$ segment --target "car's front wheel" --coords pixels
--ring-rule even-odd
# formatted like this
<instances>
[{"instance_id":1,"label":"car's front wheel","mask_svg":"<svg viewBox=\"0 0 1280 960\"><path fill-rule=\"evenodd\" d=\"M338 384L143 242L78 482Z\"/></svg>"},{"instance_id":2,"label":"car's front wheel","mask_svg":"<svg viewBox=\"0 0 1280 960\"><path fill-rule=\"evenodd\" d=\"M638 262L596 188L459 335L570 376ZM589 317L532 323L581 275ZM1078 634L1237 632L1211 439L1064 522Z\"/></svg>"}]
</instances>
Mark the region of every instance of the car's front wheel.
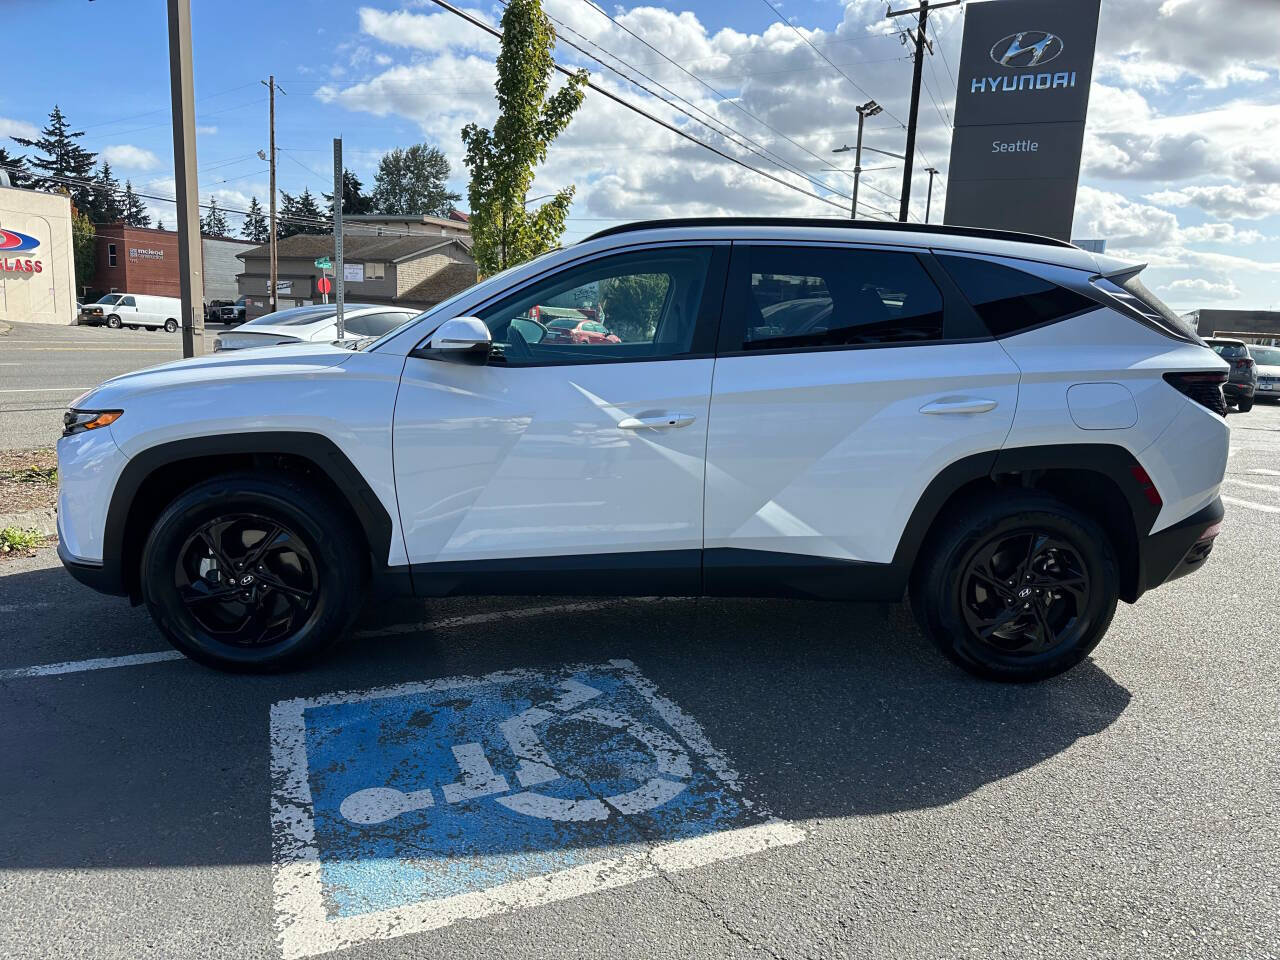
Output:
<instances>
[{"instance_id":1,"label":"car's front wheel","mask_svg":"<svg viewBox=\"0 0 1280 960\"><path fill-rule=\"evenodd\" d=\"M107 324L110 329L120 329L122 325L122 322L119 316L111 315L113 316L108 317Z\"/></svg>"},{"instance_id":2,"label":"car's front wheel","mask_svg":"<svg viewBox=\"0 0 1280 960\"><path fill-rule=\"evenodd\" d=\"M1056 675L1081 662L1103 637L1111 621L1118 597L1118 564L1108 536L1092 518L1062 502L1034 491L1012 490L1008 494L972 501L948 517L934 535L911 583L912 606L922 629L950 659L976 675L1003 681L1032 681Z\"/></svg>"},{"instance_id":3,"label":"car's front wheel","mask_svg":"<svg viewBox=\"0 0 1280 960\"><path fill-rule=\"evenodd\" d=\"M185 491L160 514L144 546L141 565L141 592L154 621L177 649L201 663L224 670L261 672L289 668L317 656L340 637L358 612L364 577L363 555L352 546L360 541L359 532L338 505L312 486L291 477L235 473L212 478Z\"/></svg>"}]
</instances>

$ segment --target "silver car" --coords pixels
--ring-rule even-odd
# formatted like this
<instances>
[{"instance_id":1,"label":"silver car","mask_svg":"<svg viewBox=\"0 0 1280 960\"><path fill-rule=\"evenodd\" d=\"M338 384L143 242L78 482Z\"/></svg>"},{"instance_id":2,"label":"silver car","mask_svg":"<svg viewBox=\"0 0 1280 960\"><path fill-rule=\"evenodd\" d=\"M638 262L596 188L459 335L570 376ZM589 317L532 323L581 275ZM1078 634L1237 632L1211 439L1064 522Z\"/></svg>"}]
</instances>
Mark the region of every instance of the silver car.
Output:
<instances>
[{"instance_id":1,"label":"silver car","mask_svg":"<svg viewBox=\"0 0 1280 960\"><path fill-rule=\"evenodd\" d=\"M262 346L304 342L331 342L337 339L336 307L331 304L304 306L277 311L251 320L219 335L214 342L214 351L218 352ZM357 340L382 336L420 314L419 310L404 307L361 304L347 304L344 309L344 339Z\"/></svg>"},{"instance_id":2,"label":"silver car","mask_svg":"<svg viewBox=\"0 0 1280 960\"><path fill-rule=\"evenodd\" d=\"M1249 344L1247 350L1255 361L1257 376L1257 387L1255 393L1255 400L1271 400L1280 399L1280 347L1272 346L1264 346Z\"/></svg>"}]
</instances>

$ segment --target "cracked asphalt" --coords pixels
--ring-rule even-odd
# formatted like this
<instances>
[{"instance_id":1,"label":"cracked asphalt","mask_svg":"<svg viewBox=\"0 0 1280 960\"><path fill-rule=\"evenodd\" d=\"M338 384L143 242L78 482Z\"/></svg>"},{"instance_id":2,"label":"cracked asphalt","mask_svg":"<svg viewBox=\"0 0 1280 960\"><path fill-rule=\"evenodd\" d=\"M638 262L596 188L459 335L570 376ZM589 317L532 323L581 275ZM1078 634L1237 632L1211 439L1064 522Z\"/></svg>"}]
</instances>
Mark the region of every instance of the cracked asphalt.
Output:
<instances>
[{"instance_id":1,"label":"cracked asphalt","mask_svg":"<svg viewBox=\"0 0 1280 960\"><path fill-rule=\"evenodd\" d=\"M365 943L326 955L347 958L827 957L1268 958L1280 955L1280 674L1276 656L1277 536L1280 532L1280 406L1260 406L1234 416L1227 519L1213 556L1202 571L1119 608L1112 630L1089 661L1061 678L1031 686L1000 686L969 678L934 653L901 606L740 600L598 601L493 598L379 605L332 657L304 672L272 677L226 677L180 659L46 675L13 675L15 668L166 651L144 611L85 590L63 573L52 551L0 564L0 950L0 955L48 958L278 958L272 867L270 709L281 700L516 669L555 671L568 664L629 660L704 731L740 774L744 793L805 833L803 841L570 898Z\"/></svg>"}]
</instances>

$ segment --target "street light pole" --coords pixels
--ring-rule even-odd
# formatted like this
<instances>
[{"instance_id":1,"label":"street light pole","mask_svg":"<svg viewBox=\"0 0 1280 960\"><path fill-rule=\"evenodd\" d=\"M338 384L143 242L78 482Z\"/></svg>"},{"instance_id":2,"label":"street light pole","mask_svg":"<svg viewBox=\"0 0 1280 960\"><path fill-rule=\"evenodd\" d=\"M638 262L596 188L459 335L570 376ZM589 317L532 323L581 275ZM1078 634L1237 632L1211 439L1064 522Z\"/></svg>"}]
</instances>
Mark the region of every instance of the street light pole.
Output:
<instances>
[{"instance_id":1,"label":"street light pole","mask_svg":"<svg viewBox=\"0 0 1280 960\"><path fill-rule=\"evenodd\" d=\"M201 235L200 229L194 106L191 16L189 0L168 0L168 12L173 136L175 168L180 292L182 312L182 344L184 357L201 356L204 352L203 340L204 326Z\"/></svg>"},{"instance_id":2,"label":"street light pole","mask_svg":"<svg viewBox=\"0 0 1280 960\"><path fill-rule=\"evenodd\" d=\"M855 108L858 114L858 130L857 134L853 186L851 201L851 219L857 219L857 208L860 178L862 170L861 161L863 146L863 139L864 125L866 117L878 115L883 109L875 100L871 100L866 103L859 105ZM836 153L845 152L849 149L847 145L832 151Z\"/></svg>"},{"instance_id":3,"label":"street light pole","mask_svg":"<svg viewBox=\"0 0 1280 960\"><path fill-rule=\"evenodd\" d=\"M935 176L939 171L933 167L929 167L926 172L929 174L929 178L925 218L925 223L928 224L930 220L931 199L932 193L933 181Z\"/></svg>"}]
</instances>

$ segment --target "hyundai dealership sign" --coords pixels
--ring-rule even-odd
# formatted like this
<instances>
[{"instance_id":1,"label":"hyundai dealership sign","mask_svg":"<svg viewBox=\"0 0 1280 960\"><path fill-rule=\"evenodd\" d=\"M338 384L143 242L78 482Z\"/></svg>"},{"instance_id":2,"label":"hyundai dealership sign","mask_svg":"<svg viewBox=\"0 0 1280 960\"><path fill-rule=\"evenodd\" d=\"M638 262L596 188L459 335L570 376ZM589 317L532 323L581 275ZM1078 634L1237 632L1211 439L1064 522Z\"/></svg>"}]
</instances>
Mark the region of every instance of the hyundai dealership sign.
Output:
<instances>
[{"instance_id":1,"label":"hyundai dealership sign","mask_svg":"<svg viewBox=\"0 0 1280 960\"><path fill-rule=\"evenodd\" d=\"M945 223L1016 230L1068 239L1071 230L1101 0L991 0L967 5L948 181Z\"/></svg>"}]
</instances>

